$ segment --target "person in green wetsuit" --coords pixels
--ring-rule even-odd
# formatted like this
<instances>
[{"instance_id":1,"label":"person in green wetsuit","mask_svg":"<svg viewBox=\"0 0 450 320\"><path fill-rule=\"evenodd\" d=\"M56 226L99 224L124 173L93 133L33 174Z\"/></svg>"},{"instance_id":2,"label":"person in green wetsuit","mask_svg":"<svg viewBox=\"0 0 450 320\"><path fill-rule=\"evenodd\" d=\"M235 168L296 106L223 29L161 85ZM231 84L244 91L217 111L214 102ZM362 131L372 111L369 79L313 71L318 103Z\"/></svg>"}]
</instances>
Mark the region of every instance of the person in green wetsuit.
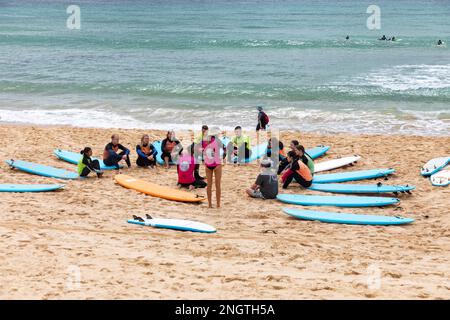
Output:
<instances>
[{"instance_id":1,"label":"person in green wetsuit","mask_svg":"<svg viewBox=\"0 0 450 320\"><path fill-rule=\"evenodd\" d=\"M98 160L92 160L92 149L89 147L85 147L80 153L82 154L82 158L79 160L77 170L79 176L82 177L87 177L91 172L95 172L96 173L98 178L102 177L103 173L100 169L100 164Z\"/></svg>"},{"instance_id":2,"label":"person in green wetsuit","mask_svg":"<svg viewBox=\"0 0 450 320\"><path fill-rule=\"evenodd\" d=\"M314 162L311 157L307 154L303 146L302 145L298 145L294 151L299 159L301 161L306 165L307 165L311 173L311 175L314 175Z\"/></svg>"},{"instance_id":3,"label":"person in green wetsuit","mask_svg":"<svg viewBox=\"0 0 450 320\"><path fill-rule=\"evenodd\" d=\"M231 141L233 145L234 148L233 155L237 157L237 162L241 162L245 159L249 159L251 156L252 152L250 148L250 138L242 133L242 129L241 126L236 126L234 132L235 130L235 135L232 139Z\"/></svg>"}]
</instances>

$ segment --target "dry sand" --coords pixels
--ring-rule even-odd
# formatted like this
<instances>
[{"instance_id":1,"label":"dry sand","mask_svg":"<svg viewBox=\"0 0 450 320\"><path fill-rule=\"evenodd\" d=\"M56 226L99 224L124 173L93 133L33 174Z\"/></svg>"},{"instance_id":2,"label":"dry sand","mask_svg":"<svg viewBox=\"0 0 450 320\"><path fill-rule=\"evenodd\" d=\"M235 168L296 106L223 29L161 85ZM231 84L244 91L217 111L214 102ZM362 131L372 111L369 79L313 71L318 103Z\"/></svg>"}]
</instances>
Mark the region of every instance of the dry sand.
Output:
<instances>
[{"instance_id":1,"label":"dry sand","mask_svg":"<svg viewBox=\"0 0 450 320\"><path fill-rule=\"evenodd\" d=\"M307 148L323 143L332 147L327 156L317 161L356 154L364 158L353 167L335 171L391 167L398 171L388 183L417 185L417 189L410 195L400 195L402 209L388 208L355 209L321 208L331 211L407 216L417 219L412 225L384 227L342 225L303 221L288 217L280 211L284 205L276 201L249 199L243 189L252 184L258 172L257 165L238 166L228 165L224 167L223 188L223 208L209 210L206 204L196 205L172 202L148 196L120 187L113 182L114 172L107 172L104 178L67 182L65 190L50 193L28 194L0 193L0 299L128 299L233 299L238 298L261 299L329 299L333 298L450 299L450 229L450 188L432 187L428 180L419 175L419 166L431 158L450 154L450 138L391 136L322 135L285 132L282 136L284 142L297 137ZM58 160L52 154L54 147L77 151L86 145L93 146L94 155L100 155L112 132L120 133L123 144L133 150L143 131L7 125L0 125L0 159L21 159L71 169L76 167ZM203 234L150 228L127 224L126 220L133 214L146 214L161 217L193 219L213 225L219 230L214 234ZM122 171L136 177L176 187L176 169L152 171L134 167ZM12 171L3 162L0 166L0 183L54 183L53 179ZM287 192L315 193L292 187ZM150 131L151 137L161 139L162 132ZM197 190L196 193L205 194L205 190Z\"/></svg>"}]
</instances>

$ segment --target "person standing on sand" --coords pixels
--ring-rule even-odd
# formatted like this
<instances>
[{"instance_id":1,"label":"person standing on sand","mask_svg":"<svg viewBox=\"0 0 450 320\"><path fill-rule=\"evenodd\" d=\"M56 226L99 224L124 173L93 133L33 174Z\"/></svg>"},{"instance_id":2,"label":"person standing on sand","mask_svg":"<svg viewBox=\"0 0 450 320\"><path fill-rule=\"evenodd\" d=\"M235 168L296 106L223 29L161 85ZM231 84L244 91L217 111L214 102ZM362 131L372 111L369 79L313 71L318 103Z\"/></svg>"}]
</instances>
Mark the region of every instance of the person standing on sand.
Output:
<instances>
[{"instance_id":1,"label":"person standing on sand","mask_svg":"<svg viewBox=\"0 0 450 320\"><path fill-rule=\"evenodd\" d=\"M205 165L206 176L207 182L207 189L208 207L212 209L212 186L214 182L216 192L216 198L217 208L220 208L221 202L221 190L222 168L222 158L220 152L221 152L222 144L218 137L218 131L212 131L208 137L208 140L204 148L203 156Z\"/></svg>"},{"instance_id":2,"label":"person standing on sand","mask_svg":"<svg viewBox=\"0 0 450 320\"><path fill-rule=\"evenodd\" d=\"M258 122L256 127L256 131L258 132L261 130L266 130L267 126L269 122L269 118L268 116L263 110L262 106L258 106L257 108L258 112Z\"/></svg>"},{"instance_id":3,"label":"person standing on sand","mask_svg":"<svg viewBox=\"0 0 450 320\"><path fill-rule=\"evenodd\" d=\"M125 147L119 143L119 135L113 134L111 137L111 142L106 145L103 154L103 160L105 165L110 166L115 166L119 170L119 163L124 159L128 167L131 167L131 163L129 158L130 150ZM122 151L118 154L119 149Z\"/></svg>"}]
</instances>

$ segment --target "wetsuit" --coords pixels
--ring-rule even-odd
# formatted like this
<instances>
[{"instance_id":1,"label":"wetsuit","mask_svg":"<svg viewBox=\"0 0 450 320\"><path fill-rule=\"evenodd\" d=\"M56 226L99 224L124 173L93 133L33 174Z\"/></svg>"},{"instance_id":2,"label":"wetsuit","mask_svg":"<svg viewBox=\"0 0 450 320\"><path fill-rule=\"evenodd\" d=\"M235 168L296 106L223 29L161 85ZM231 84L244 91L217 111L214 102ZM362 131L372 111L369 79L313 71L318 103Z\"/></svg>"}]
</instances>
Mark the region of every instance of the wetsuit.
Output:
<instances>
[{"instance_id":1,"label":"wetsuit","mask_svg":"<svg viewBox=\"0 0 450 320\"><path fill-rule=\"evenodd\" d=\"M266 130L266 127L268 123L267 118L268 120L268 117L264 111L259 111L258 116L258 123L256 127L256 131L262 130Z\"/></svg>"},{"instance_id":2,"label":"wetsuit","mask_svg":"<svg viewBox=\"0 0 450 320\"><path fill-rule=\"evenodd\" d=\"M156 157L157 153L156 149L153 145L149 143L148 145L137 145L136 147L136 151L138 155L138 157L136 161L136 164L141 167L146 167L150 166L152 167L156 165ZM153 156L153 160L150 160L147 158L151 156Z\"/></svg>"},{"instance_id":3,"label":"wetsuit","mask_svg":"<svg viewBox=\"0 0 450 320\"><path fill-rule=\"evenodd\" d=\"M250 139L248 136L242 135L239 137L235 136L232 140L233 146L234 144L234 150L236 154L237 152L238 162L242 162L245 159L249 159L251 156L252 152L250 149ZM241 156L244 155L244 158Z\"/></svg>"},{"instance_id":4,"label":"wetsuit","mask_svg":"<svg viewBox=\"0 0 450 320\"><path fill-rule=\"evenodd\" d=\"M295 179L295 181L305 188L307 188L311 186L312 182L312 176L310 171L306 164L304 164L302 160L301 164L299 161L294 161L291 166L290 170L290 174L287 175L285 181L284 179L283 188L286 189L292 181L293 180Z\"/></svg>"},{"instance_id":5,"label":"wetsuit","mask_svg":"<svg viewBox=\"0 0 450 320\"><path fill-rule=\"evenodd\" d=\"M279 155L279 161L281 161L286 158L285 154L284 153L284 144L280 141L279 140L279 145L278 149ZM272 150L271 143L269 142L267 146L266 153L267 157L271 158Z\"/></svg>"},{"instance_id":6,"label":"wetsuit","mask_svg":"<svg viewBox=\"0 0 450 320\"><path fill-rule=\"evenodd\" d=\"M197 188L204 188L208 185L204 182L202 178L196 175L196 170L197 164L195 164L195 160L193 156L183 155L178 160L177 170L178 176L178 184L184 187L188 187L192 185Z\"/></svg>"},{"instance_id":7,"label":"wetsuit","mask_svg":"<svg viewBox=\"0 0 450 320\"><path fill-rule=\"evenodd\" d=\"M161 156L163 160L167 157L169 158L169 162L173 162L172 157L172 153L175 149L176 153L182 152L183 149L181 145L180 141L176 140L173 141L168 138L167 138L163 140L162 139L161 148L162 152L162 156Z\"/></svg>"},{"instance_id":8,"label":"wetsuit","mask_svg":"<svg viewBox=\"0 0 450 320\"><path fill-rule=\"evenodd\" d=\"M100 169L100 165L98 160L93 160L89 157L88 156L83 154L83 156L78 163L77 171L80 177L86 177L88 176L90 172L96 172L99 177L101 174Z\"/></svg>"},{"instance_id":9,"label":"wetsuit","mask_svg":"<svg viewBox=\"0 0 450 320\"><path fill-rule=\"evenodd\" d=\"M118 164L122 159L123 156L126 155L126 159L125 160L128 167L131 167L131 163L129 157L130 152L127 148L120 144L116 145L111 144L113 143L108 143L105 147L104 151L103 160L106 166L115 166L118 170L119 168L119 164ZM121 150L120 154L117 150Z\"/></svg>"}]
</instances>

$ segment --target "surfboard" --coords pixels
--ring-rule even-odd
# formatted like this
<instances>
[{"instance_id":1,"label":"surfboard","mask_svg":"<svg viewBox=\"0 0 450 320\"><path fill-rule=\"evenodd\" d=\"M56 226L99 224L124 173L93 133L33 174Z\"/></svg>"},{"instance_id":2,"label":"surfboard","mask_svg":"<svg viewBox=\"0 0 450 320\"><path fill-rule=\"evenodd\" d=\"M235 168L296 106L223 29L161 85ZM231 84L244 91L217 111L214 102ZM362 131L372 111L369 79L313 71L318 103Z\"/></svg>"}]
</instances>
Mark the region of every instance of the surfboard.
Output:
<instances>
[{"instance_id":1,"label":"surfboard","mask_svg":"<svg viewBox=\"0 0 450 320\"><path fill-rule=\"evenodd\" d=\"M360 214L337 213L331 212L327 212L308 210L301 210L290 208L283 208L283 212L298 219L318 221L329 223L347 224L364 225L399 225L406 224L414 222L414 219L410 218L406 218L397 216L383 216Z\"/></svg>"},{"instance_id":2,"label":"surfboard","mask_svg":"<svg viewBox=\"0 0 450 320\"><path fill-rule=\"evenodd\" d=\"M54 154L60 159L67 162L74 164L78 164L79 161L82 157L83 156L79 153L68 151L63 150L59 149L54 149ZM92 157L92 160L98 160L100 165L100 169L103 170L115 170L118 169L114 166L108 166L104 164L103 160L102 160ZM118 166L121 168L124 166L120 165Z\"/></svg>"},{"instance_id":3,"label":"surfboard","mask_svg":"<svg viewBox=\"0 0 450 320\"><path fill-rule=\"evenodd\" d=\"M349 207L364 207L383 206L395 204L399 203L400 200L396 198L380 197L349 196L329 196L311 195L289 194L277 194L277 199L282 202L306 206L326 206Z\"/></svg>"},{"instance_id":4,"label":"surfboard","mask_svg":"<svg viewBox=\"0 0 450 320\"><path fill-rule=\"evenodd\" d=\"M330 146L325 146L321 145L316 147L308 149L305 150L308 155L313 159L315 159L320 157L324 155L330 148Z\"/></svg>"},{"instance_id":5,"label":"surfboard","mask_svg":"<svg viewBox=\"0 0 450 320\"><path fill-rule=\"evenodd\" d=\"M144 219L144 222L132 219L128 220L128 223L140 225L145 226L149 226L157 228L162 228L178 230L185 231L197 232L208 233L213 233L217 231L214 227L204 223L194 221L177 219L172 219L154 218L152 219Z\"/></svg>"},{"instance_id":6,"label":"surfboard","mask_svg":"<svg viewBox=\"0 0 450 320\"><path fill-rule=\"evenodd\" d=\"M156 158L156 162L160 165L162 165L164 164L164 160L162 158L162 142L160 141L156 141L152 143L155 148L157 152ZM177 163L173 162L173 161L169 163L173 165Z\"/></svg>"},{"instance_id":7,"label":"surfboard","mask_svg":"<svg viewBox=\"0 0 450 320\"><path fill-rule=\"evenodd\" d=\"M335 193L352 194L387 193L401 193L410 191L415 189L415 186L411 186L407 185L404 186L400 185L388 185L376 184L370 185L364 184L354 184L332 183L323 183L317 184L313 183L309 188L311 190L317 191Z\"/></svg>"},{"instance_id":8,"label":"surfboard","mask_svg":"<svg viewBox=\"0 0 450 320\"><path fill-rule=\"evenodd\" d=\"M393 169L373 169L371 170L365 170L345 172L341 173L325 174L315 175L313 179L313 183L335 183L351 181L355 181L367 179L371 179L375 178L386 177L396 171Z\"/></svg>"},{"instance_id":9,"label":"surfboard","mask_svg":"<svg viewBox=\"0 0 450 320\"><path fill-rule=\"evenodd\" d=\"M42 176L55 178L62 179L76 179L79 177L77 173L70 171L57 168L25 161L19 160L7 160L6 163L12 167L25 172Z\"/></svg>"},{"instance_id":10,"label":"surfboard","mask_svg":"<svg viewBox=\"0 0 450 320\"><path fill-rule=\"evenodd\" d=\"M21 193L26 192L45 192L52 191L60 189L64 187L64 185L58 184L0 184L0 192L17 192Z\"/></svg>"},{"instance_id":11,"label":"surfboard","mask_svg":"<svg viewBox=\"0 0 450 320\"><path fill-rule=\"evenodd\" d=\"M117 174L114 178L117 183L122 186L126 188L132 189L145 194L169 200L184 202L190 202L197 203L206 199L202 196L199 196L189 192L159 185L132 177L124 174Z\"/></svg>"},{"instance_id":12,"label":"surfboard","mask_svg":"<svg viewBox=\"0 0 450 320\"><path fill-rule=\"evenodd\" d=\"M421 174L424 176L430 176L437 172L438 172L448 165L450 164L450 157L438 157L440 158L435 158L428 161L421 169Z\"/></svg>"},{"instance_id":13,"label":"surfboard","mask_svg":"<svg viewBox=\"0 0 450 320\"><path fill-rule=\"evenodd\" d=\"M446 186L450 185L450 170L444 170L433 174L430 178L430 182L431 180L432 185L437 186Z\"/></svg>"},{"instance_id":14,"label":"surfboard","mask_svg":"<svg viewBox=\"0 0 450 320\"><path fill-rule=\"evenodd\" d=\"M354 156L344 157L342 158L325 161L317 163L314 166L314 173L331 170L349 165L356 163L359 159L360 161L361 157L357 155Z\"/></svg>"}]
</instances>

